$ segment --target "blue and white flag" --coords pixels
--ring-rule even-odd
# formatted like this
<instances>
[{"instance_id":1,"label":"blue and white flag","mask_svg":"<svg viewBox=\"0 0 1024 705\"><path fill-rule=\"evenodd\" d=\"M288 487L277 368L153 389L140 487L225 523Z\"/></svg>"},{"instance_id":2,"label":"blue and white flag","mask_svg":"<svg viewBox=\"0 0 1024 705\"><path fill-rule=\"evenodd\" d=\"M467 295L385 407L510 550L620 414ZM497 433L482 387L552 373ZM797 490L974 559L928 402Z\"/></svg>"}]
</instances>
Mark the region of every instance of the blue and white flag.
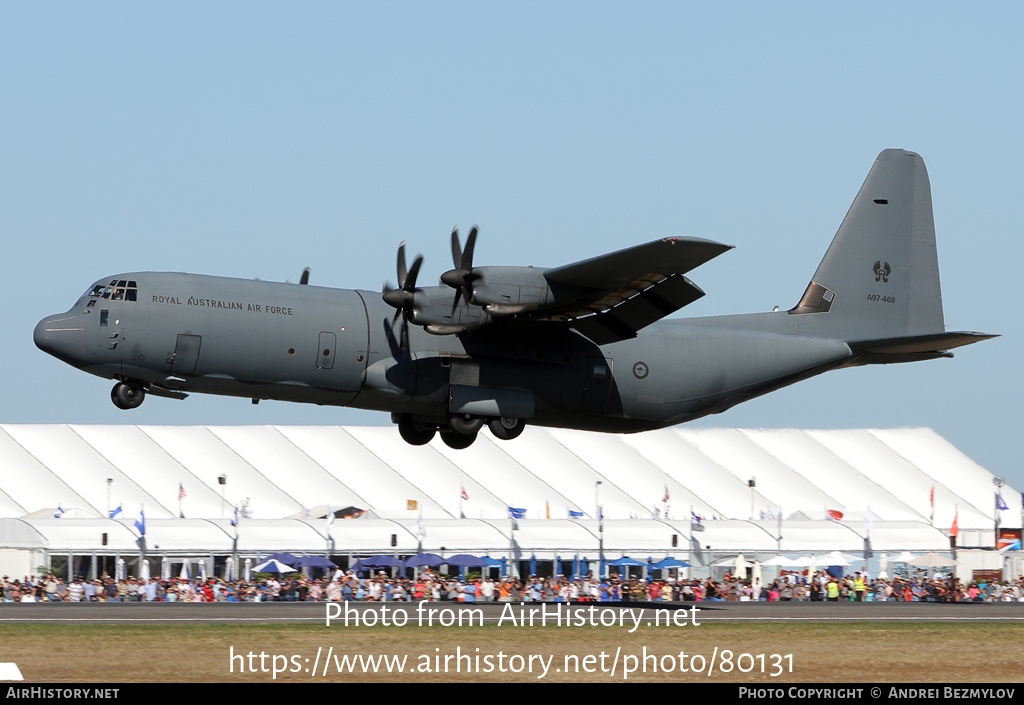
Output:
<instances>
[{"instance_id":1,"label":"blue and white flag","mask_svg":"<svg viewBox=\"0 0 1024 705\"><path fill-rule=\"evenodd\" d=\"M62 516L65 512L60 505L59 503L58 506L55 511L54 516L54 518L62 518Z\"/></svg>"},{"instance_id":2,"label":"blue and white flag","mask_svg":"<svg viewBox=\"0 0 1024 705\"><path fill-rule=\"evenodd\" d=\"M575 511L570 509L569 512L569 517L572 518L582 518L585 514L581 511Z\"/></svg>"},{"instance_id":3,"label":"blue and white flag","mask_svg":"<svg viewBox=\"0 0 1024 705\"><path fill-rule=\"evenodd\" d=\"M138 520L134 524L138 530L140 534L144 536L146 532L145 523L144 511L140 507L140 516Z\"/></svg>"},{"instance_id":4,"label":"blue and white flag","mask_svg":"<svg viewBox=\"0 0 1024 705\"><path fill-rule=\"evenodd\" d=\"M235 506L234 511L233 517L230 523L233 526L238 526L239 516L238 506Z\"/></svg>"},{"instance_id":5,"label":"blue and white flag","mask_svg":"<svg viewBox=\"0 0 1024 705\"><path fill-rule=\"evenodd\" d=\"M122 510L122 505L120 505L114 510L110 511L109 516L112 519L122 513L123 509Z\"/></svg>"},{"instance_id":6,"label":"blue and white flag","mask_svg":"<svg viewBox=\"0 0 1024 705\"><path fill-rule=\"evenodd\" d=\"M1001 496L1001 493L997 492L996 497L996 504L998 510L1006 510L1009 508Z\"/></svg>"},{"instance_id":7,"label":"blue and white flag","mask_svg":"<svg viewBox=\"0 0 1024 705\"><path fill-rule=\"evenodd\" d=\"M698 523L701 523L703 518L695 513L695 512L691 511L692 518Z\"/></svg>"},{"instance_id":8,"label":"blue and white flag","mask_svg":"<svg viewBox=\"0 0 1024 705\"><path fill-rule=\"evenodd\" d=\"M519 508L508 506L508 511L511 517L517 519L523 519L527 510L524 508Z\"/></svg>"}]
</instances>

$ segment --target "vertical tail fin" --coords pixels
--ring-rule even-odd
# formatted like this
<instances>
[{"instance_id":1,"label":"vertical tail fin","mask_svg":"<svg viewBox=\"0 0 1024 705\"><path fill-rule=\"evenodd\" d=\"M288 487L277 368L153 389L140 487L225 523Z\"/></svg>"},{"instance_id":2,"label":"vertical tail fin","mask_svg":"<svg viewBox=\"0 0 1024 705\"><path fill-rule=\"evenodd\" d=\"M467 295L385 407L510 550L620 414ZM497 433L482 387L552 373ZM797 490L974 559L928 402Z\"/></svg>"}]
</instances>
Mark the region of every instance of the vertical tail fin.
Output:
<instances>
[{"instance_id":1,"label":"vertical tail fin","mask_svg":"<svg viewBox=\"0 0 1024 705\"><path fill-rule=\"evenodd\" d=\"M816 333L849 340L890 338L942 333L944 325L929 180L922 157L915 153L891 148L880 153L799 303L789 313L796 316L818 314L809 319Z\"/></svg>"}]
</instances>

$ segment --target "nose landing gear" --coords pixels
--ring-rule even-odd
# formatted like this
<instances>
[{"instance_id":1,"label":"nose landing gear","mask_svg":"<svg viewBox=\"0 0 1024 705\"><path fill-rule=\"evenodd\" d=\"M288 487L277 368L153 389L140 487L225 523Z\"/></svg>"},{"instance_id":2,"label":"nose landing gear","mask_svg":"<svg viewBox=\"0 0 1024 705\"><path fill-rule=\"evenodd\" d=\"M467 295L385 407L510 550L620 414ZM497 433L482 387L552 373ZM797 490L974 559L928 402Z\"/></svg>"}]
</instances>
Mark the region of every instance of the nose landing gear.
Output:
<instances>
[{"instance_id":1,"label":"nose landing gear","mask_svg":"<svg viewBox=\"0 0 1024 705\"><path fill-rule=\"evenodd\" d=\"M128 381L118 383L111 389L111 398L113 403L120 409L127 410L136 408L142 404L145 398L145 389L136 382Z\"/></svg>"}]
</instances>

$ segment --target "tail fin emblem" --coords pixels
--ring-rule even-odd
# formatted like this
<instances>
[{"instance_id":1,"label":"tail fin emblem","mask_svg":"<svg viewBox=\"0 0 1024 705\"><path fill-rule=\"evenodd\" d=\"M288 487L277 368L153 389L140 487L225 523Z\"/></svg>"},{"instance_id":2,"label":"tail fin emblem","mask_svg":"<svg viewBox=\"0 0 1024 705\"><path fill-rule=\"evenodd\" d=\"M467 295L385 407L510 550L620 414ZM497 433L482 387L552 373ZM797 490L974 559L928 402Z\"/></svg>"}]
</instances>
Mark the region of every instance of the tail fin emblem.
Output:
<instances>
[{"instance_id":1,"label":"tail fin emblem","mask_svg":"<svg viewBox=\"0 0 1024 705\"><path fill-rule=\"evenodd\" d=\"M873 269L875 276L875 281L877 282L881 281L888 284L888 277L891 273L891 268L888 262L884 262L878 259L874 264Z\"/></svg>"}]
</instances>

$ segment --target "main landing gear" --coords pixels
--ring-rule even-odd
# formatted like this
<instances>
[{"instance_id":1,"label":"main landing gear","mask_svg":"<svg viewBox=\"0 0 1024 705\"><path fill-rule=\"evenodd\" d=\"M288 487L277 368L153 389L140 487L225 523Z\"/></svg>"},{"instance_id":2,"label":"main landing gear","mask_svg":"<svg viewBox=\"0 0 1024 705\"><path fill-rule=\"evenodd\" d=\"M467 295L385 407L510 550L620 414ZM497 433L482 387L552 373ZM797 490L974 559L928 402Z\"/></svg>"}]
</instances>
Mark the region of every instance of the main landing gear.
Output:
<instances>
[{"instance_id":1,"label":"main landing gear","mask_svg":"<svg viewBox=\"0 0 1024 705\"><path fill-rule=\"evenodd\" d=\"M123 410L127 410L136 408L142 404L145 398L145 389L138 383L131 381L117 383L111 390L111 398L115 406Z\"/></svg>"},{"instance_id":2,"label":"main landing gear","mask_svg":"<svg viewBox=\"0 0 1024 705\"><path fill-rule=\"evenodd\" d=\"M525 428L525 420L509 417L489 419L467 415L456 415L449 418L447 426L441 426L437 424L418 420L408 414L402 414L397 417L398 428L403 440L412 445L424 445L430 442L438 431L441 439L448 447L461 450L469 447L476 440L478 433L485 423L496 438L503 440L510 440L519 436Z\"/></svg>"}]
</instances>

